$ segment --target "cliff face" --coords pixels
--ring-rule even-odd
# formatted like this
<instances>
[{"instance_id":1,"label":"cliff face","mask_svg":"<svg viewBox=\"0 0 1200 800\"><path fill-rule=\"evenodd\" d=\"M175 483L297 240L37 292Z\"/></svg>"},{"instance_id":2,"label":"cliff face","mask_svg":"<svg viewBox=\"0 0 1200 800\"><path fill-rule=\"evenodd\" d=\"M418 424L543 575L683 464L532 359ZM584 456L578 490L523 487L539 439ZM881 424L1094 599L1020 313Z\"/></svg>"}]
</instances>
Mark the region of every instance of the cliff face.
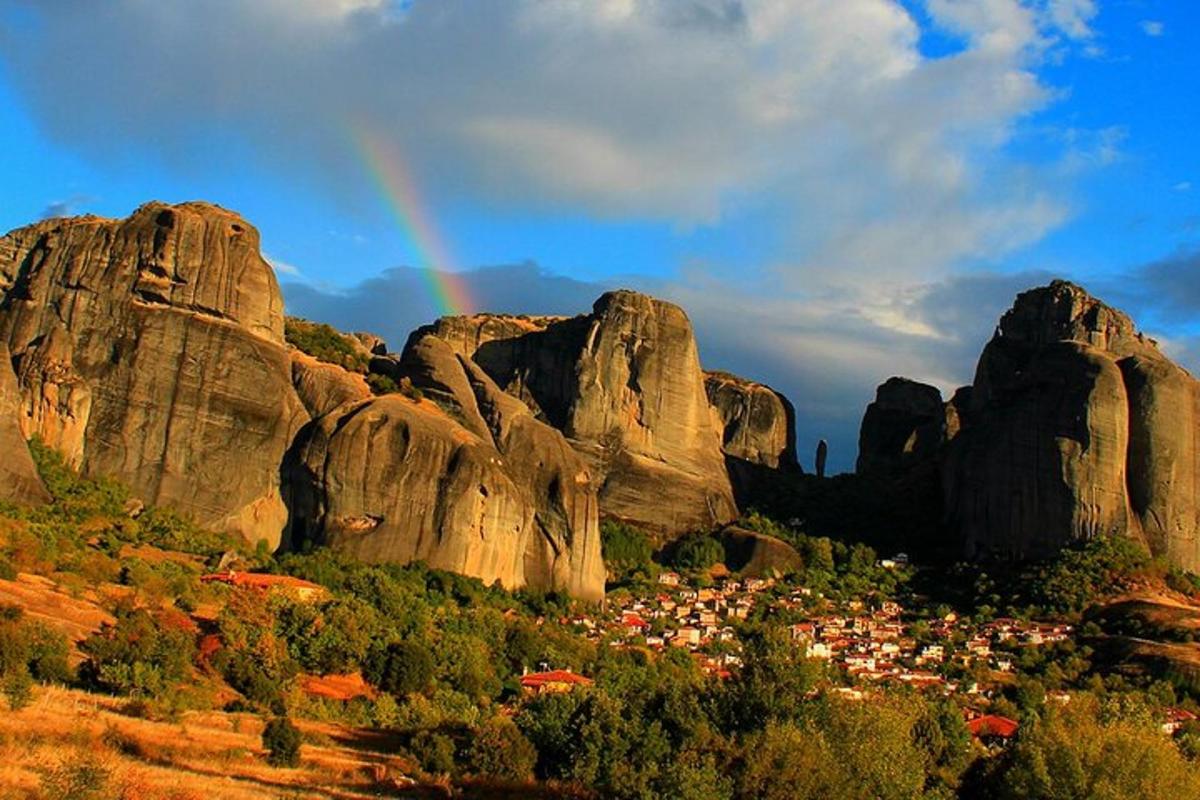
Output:
<instances>
[{"instance_id":1,"label":"cliff face","mask_svg":"<svg viewBox=\"0 0 1200 800\"><path fill-rule=\"evenodd\" d=\"M205 524L237 531L250 539L277 543L286 518L278 477L279 462L292 436L308 417L291 388L288 358L283 345L283 303L274 275L259 253L257 231L237 215L203 202L172 206L152 202L122 221L89 217L47 221L14 231L0 239L0 286L7 288L0 306L0 341L12 350L21 398L18 420L26 438L37 434L87 474L112 476L128 484L146 501L174 506Z\"/></svg>"},{"instance_id":2,"label":"cliff face","mask_svg":"<svg viewBox=\"0 0 1200 800\"><path fill-rule=\"evenodd\" d=\"M981 356L974 383L956 417L964 423L948 450L944 471L947 511L970 553L1023 557L1048 555L1067 543L1102 535L1130 535L1183 569L1200 570L1200 507L1200 448L1196 439L1200 417L1200 385L1138 332L1128 316L1099 302L1079 287L1062 281L1021 294Z\"/></svg>"},{"instance_id":3,"label":"cliff face","mask_svg":"<svg viewBox=\"0 0 1200 800\"><path fill-rule=\"evenodd\" d=\"M605 572L601 555L596 492L586 465L559 432L536 420L525 404L501 391L482 369L436 337L424 336L406 349L403 370L425 397L417 400L395 394L342 406L317 421L300 442L292 471L294 498L294 536L318 540L368 561L419 561L514 588L524 586L565 591L582 598L602 598Z\"/></svg>"},{"instance_id":4,"label":"cliff face","mask_svg":"<svg viewBox=\"0 0 1200 800\"><path fill-rule=\"evenodd\" d=\"M502 390L519 399L540 419L562 432L573 447L587 459L598 486L602 513L671 536L692 530L711 528L736 517L731 485L723 463L721 432L709 404L690 321L679 307L630 291L603 294L589 315L566 319L486 316L446 319L418 331L410 340L405 359L421 336L431 335L445 342L455 353L476 363Z\"/></svg>"},{"instance_id":5,"label":"cliff face","mask_svg":"<svg viewBox=\"0 0 1200 800\"><path fill-rule=\"evenodd\" d=\"M722 435L724 453L729 457L774 469L798 467L795 446L795 412L789 401L781 394L762 384L727 373L710 371L705 373L705 387L709 403L716 413Z\"/></svg>"},{"instance_id":6,"label":"cliff face","mask_svg":"<svg viewBox=\"0 0 1200 800\"><path fill-rule=\"evenodd\" d=\"M50 497L38 474L18 422L22 402L16 378L11 366L11 358L6 345L0 341L0 455L0 501L13 502L23 504L36 504L48 501Z\"/></svg>"}]
</instances>

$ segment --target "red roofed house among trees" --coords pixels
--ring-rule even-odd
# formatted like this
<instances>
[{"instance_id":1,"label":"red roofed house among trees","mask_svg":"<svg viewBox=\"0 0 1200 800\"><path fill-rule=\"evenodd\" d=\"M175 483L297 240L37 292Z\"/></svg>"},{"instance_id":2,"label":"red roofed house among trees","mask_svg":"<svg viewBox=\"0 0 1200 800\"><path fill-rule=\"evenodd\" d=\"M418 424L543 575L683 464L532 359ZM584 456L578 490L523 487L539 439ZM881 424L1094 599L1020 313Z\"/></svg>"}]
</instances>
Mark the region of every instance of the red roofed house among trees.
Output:
<instances>
[{"instance_id":1,"label":"red roofed house among trees","mask_svg":"<svg viewBox=\"0 0 1200 800\"><path fill-rule=\"evenodd\" d=\"M1017 721L997 715L984 715L968 721L967 727L971 734L977 738L982 739L992 738L1006 740L1012 738L1017 732L1019 725Z\"/></svg>"},{"instance_id":2,"label":"red roofed house among trees","mask_svg":"<svg viewBox=\"0 0 1200 800\"><path fill-rule=\"evenodd\" d=\"M521 678L521 685L523 690L526 694L567 693L577 686L590 686L594 682L590 679L567 670L554 670L546 672L532 673L525 675Z\"/></svg>"},{"instance_id":3,"label":"red roofed house among trees","mask_svg":"<svg viewBox=\"0 0 1200 800\"><path fill-rule=\"evenodd\" d=\"M325 588L317 584L290 576L229 571L224 573L218 573L201 576L201 581L206 583L219 582L241 588L250 588L265 591L276 590L293 594L300 600L315 600L327 594Z\"/></svg>"}]
</instances>

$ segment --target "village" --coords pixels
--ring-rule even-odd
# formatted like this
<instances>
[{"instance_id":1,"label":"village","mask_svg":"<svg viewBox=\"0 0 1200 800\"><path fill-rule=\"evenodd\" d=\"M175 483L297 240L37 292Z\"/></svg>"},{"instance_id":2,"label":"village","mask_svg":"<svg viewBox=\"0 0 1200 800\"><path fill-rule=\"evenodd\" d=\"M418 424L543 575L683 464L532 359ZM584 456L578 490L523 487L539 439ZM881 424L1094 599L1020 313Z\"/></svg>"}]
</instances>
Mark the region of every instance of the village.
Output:
<instances>
[{"instance_id":1,"label":"village","mask_svg":"<svg viewBox=\"0 0 1200 800\"><path fill-rule=\"evenodd\" d=\"M1008 618L978 623L949 611L940 617L922 619L893 600L877 599L836 601L804 586L783 586L771 577L723 577L708 586L693 585L677 572L662 572L652 590L612 592L603 615L580 615L568 620L590 640L613 647L644 647L656 652L679 647L692 654L704 671L722 678L741 663L738 624L755 617L787 619L793 641L808 657L827 661L846 694L853 696L875 683L896 682L947 694L989 692L988 676L1013 672L1013 646L1049 644L1069 638L1073 627L1065 623L1028 621Z\"/></svg>"}]
</instances>

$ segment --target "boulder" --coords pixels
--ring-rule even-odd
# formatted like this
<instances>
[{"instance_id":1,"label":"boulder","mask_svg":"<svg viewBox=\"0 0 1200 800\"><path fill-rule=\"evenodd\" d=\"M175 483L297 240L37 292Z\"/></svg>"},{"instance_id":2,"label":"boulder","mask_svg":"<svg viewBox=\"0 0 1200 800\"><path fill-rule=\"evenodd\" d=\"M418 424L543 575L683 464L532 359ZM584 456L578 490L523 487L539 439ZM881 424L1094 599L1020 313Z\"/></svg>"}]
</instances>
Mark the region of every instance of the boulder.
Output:
<instances>
[{"instance_id":1,"label":"boulder","mask_svg":"<svg viewBox=\"0 0 1200 800\"><path fill-rule=\"evenodd\" d=\"M339 366L321 361L298 350L293 350L289 352L293 387L310 417L315 418L320 417L347 403L353 403L369 398L372 393L362 374L349 371Z\"/></svg>"},{"instance_id":2,"label":"boulder","mask_svg":"<svg viewBox=\"0 0 1200 800\"><path fill-rule=\"evenodd\" d=\"M298 443L292 468L294 537L319 541L367 561L422 562L514 588L525 587L563 591L588 600L603 597L605 573L601 555L596 490L586 464L558 431L536 419L527 406L503 392L477 364L455 353L448 344L432 335L410 343L402 363L407 378L425 395L420 399L393 394L351 404L316 421Z\"/></svg>"},{"instance_id":3,"label":"boulder","mask_svg":"<svg viewBox=\"0 0 1200 800\"><path fill-rule=\"evenodd\" d=\"M1200 447L1197 441L1200 384L1161 353L1154 342L1138 332L1128 316L1101 303L1075 284L1057 281L1020 295L983 352L970 393L956 397L953 419L961 428L949 446L943 470L948 514L971 554L1035 558L1051 554L1063 545L1104 535L1130 536L1179 567L1200 571L1200 507Z\"/></svg>"},{"instance_id":4,"label":"boulder","mask_svg":"<svg viewBox=\"0 0 1200 800\"><path fill-rule=\"evenodd\" d=\"M725 550L724 564L731 570L747 577L777 577L802 569L804 565L801 556L791 545L781 539L738 526L730 526L721 531L720 538Z\"/></svg>"},{"instance_id":5,"label":"boulder","mask_svg":"<svg viewBox=\"0 0 1200 800\"><path fill-rule=\"evenodd\" d=\"M19 419L24 437L40 436L86 474L110 476L127 483L144 502L172 506L205 525L276 545L287 517L280 490L279 465L293 434L309 418L292 388L291 369L283 341L283 302L274 274L260 254L258 232L236 214L206 203L149 203L122 221L90 217L50 220L13 231L0 240L0 280L7 288L0 310L0 341L12 351L21 398Z\"/></svg>"},{"instance_id":6,"label":"boulder","mask_svg":"<svg viewBox=\"0 0 1200 800\"><path fill-rule=\"evenodd\" d=\"M3 456L0 460L0 501L32 505L49 501L50 497L38 473L18 423L22 403L16 377L12 370L11 358L6 345L0 341L0 452Z\"/></svg>"},{"instance_id":7,"label":"boulder","mask_svg":"<svg viewBox=\"0 0 1200 800\"><path fill-rule=\"evenodd\" d=\"M444 341L455 354L473 360L501 389L523 401L536 417L561 431L574 448L585 457L598 484L601 512L670 538L689 531L709 529L734 519L737 513L722 450L721 432L710 408L690 321L678 306L630 291L616 291L599 297L591 314L572 318L481 315L443 319L412 334L406 353L428 334Z\"/></svg>"}]
</instances>

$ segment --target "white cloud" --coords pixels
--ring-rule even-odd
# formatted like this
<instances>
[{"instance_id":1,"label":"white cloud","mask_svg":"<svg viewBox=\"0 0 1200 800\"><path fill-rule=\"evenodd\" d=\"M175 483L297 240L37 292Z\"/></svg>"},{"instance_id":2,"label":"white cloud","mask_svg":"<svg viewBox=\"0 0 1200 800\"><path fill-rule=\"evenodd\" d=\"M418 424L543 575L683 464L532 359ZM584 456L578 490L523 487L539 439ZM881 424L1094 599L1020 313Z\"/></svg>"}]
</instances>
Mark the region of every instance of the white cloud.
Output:
<instances>
[{"instance_id":1,"label":"white cloud","mask_svg":"<svg viewBox=\"0 0 1200 800\"><path fill-rule=\"evenodd\" d=\"M1165 22L1152 20L1142 20L1139 24L1144 34L1150 37L1160 37L1164 35L1166 30Z\"/></svg>"},{"instance_id":2,"label":"white cloud","mask_svg":"<svg viewBox=\"0 0 1200 800\"><path fill-rule=\"evenodd\" d=\"M1176 183L1173 187L1173 189L1178 192L1189 192L1192 188L1192 183L1189 181L1183 181Z\"/></svg>"},{"instance_id":3,"label":"white cloud","mask_svg":"<svg viewBox=\"0 0 1200 800\"><path fill-rule=\"evenodd\" d=\"M213 133L245 137L263 160L288 176L313 178L339 197L360 202L373 190L350 133L355 125L369 125L401 154L434 196L464 194L525 208L664 220L683 225L716 224L751 204L784 219L786 262L811 274L851 275L887 263L923 277L990 250L1010 252L1063 219L1067 207L1004 152L1017 125L1056 98L1036 73L1057 40L1089 39L1096 7L1088 0L927 0L934 24L962 38L961 51L933 60L920 54L920 26L899 0L405 0L109 0L61 0L32 8L37 23L6 39L0 58L48 134L96 159L123 159L131 150L156 152L182 169L230 168L193 143Z\"/></svg>"},{"instance_id":4,"label":"white cloud","mask_svg":"<svg viewBox=\"0 0 1200 800\"><path fill-rule=\"evenodd\" d=\"M290 263L274 257L264 252L263 257L272 267L278 274L297 279L302 279L304 276L301 270L296 266Z\"/></svg>"}]
</instances>

